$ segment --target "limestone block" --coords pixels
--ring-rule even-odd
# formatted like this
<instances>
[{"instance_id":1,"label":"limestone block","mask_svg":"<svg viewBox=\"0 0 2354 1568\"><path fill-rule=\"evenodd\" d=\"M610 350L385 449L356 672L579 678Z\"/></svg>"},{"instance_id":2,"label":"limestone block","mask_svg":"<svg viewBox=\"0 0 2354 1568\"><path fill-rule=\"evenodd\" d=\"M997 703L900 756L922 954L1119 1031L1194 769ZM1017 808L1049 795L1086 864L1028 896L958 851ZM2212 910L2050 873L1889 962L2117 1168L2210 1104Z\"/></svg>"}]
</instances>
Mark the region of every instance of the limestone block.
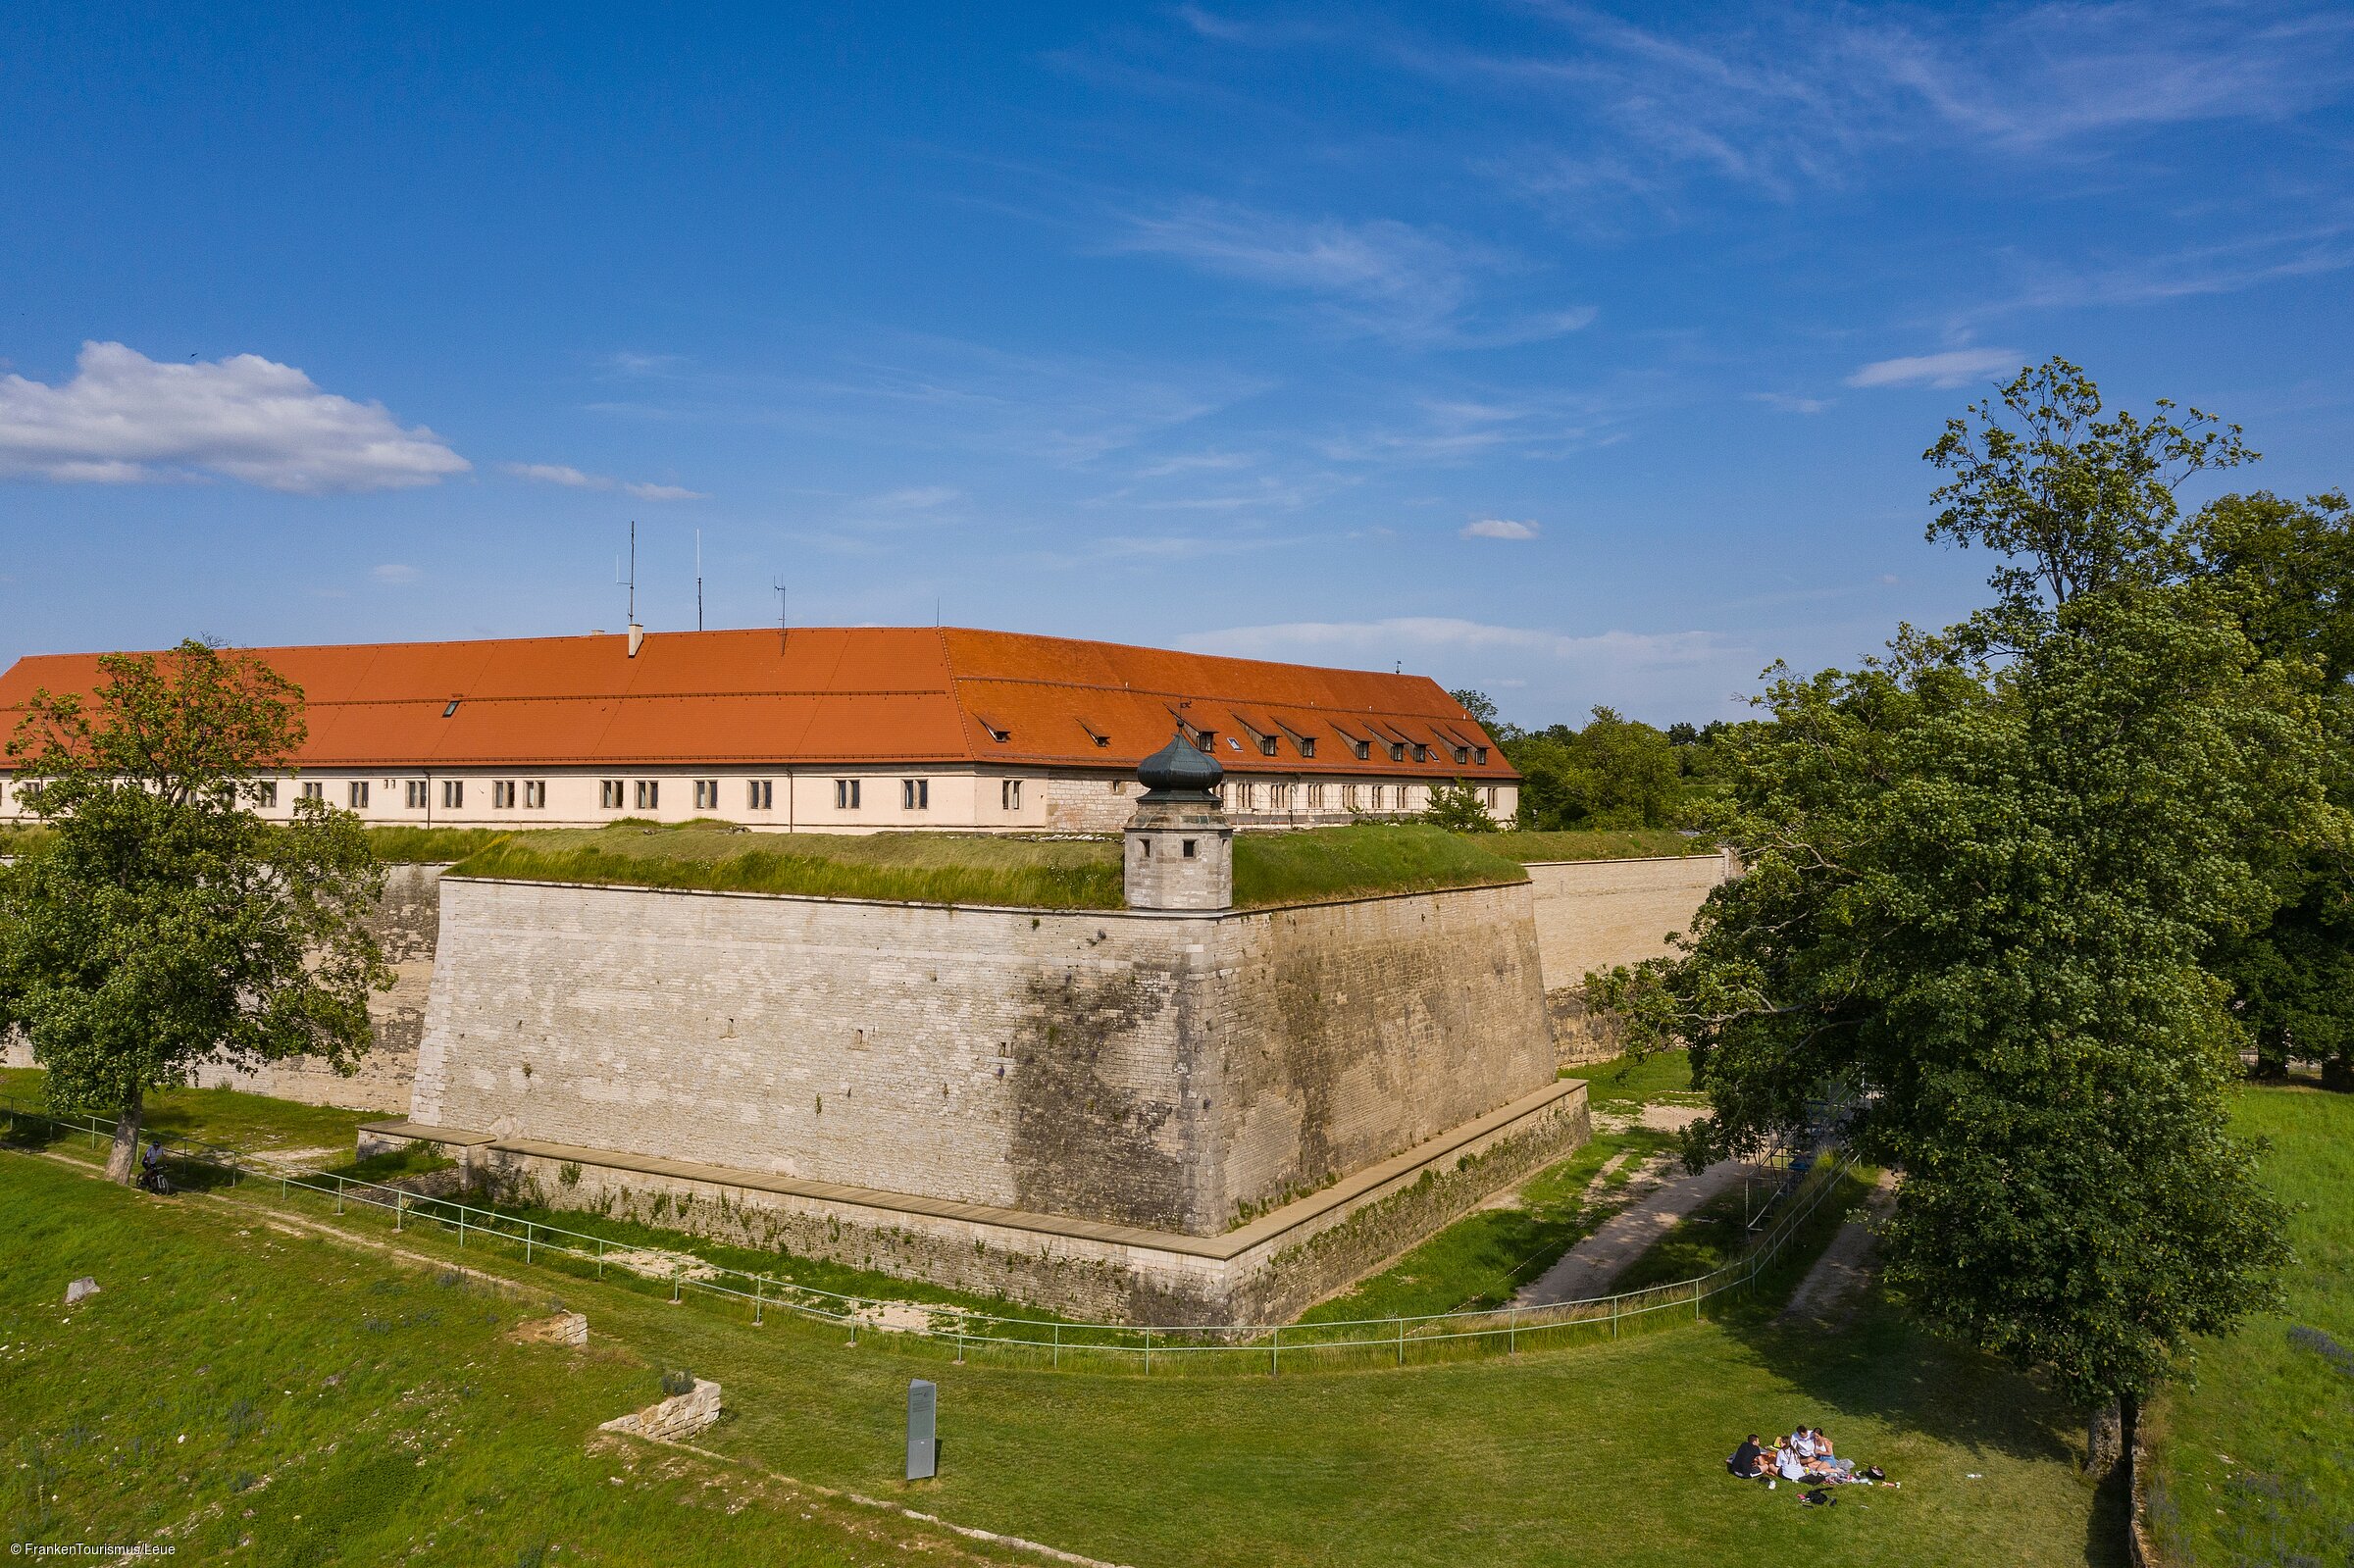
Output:
<instances>
[{"instance_id":1,"label":"limestone block","mask_svg":"<svg viewBox=\"0 0 2354 1568\"><path fill-rule=\"evenodd\" d=\"M622 1432L663 1442L685 1442L716 1423L722 1411L721 1385L697 1378L689 1392L665 1398L640 1410L601 1424L599 1430Z\"/></svg>"}]
</instances>

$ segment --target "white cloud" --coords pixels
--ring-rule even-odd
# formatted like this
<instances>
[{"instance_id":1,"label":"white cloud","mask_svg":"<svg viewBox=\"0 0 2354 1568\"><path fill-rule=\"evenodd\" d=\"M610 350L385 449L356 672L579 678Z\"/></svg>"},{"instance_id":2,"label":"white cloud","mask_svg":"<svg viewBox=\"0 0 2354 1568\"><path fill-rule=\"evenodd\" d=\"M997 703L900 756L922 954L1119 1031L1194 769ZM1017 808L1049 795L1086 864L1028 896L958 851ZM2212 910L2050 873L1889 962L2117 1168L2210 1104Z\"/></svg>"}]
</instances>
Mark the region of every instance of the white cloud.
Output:
<instances>
[{"instance_id":1,"label":"white cloud","mask_svg":"<svg viewBox=\"0 0 2354 1568\"><path fill-rule=\"evenodd\" d=\"M416 567L403 564L381 564L371 568L370 577L379 582L389 585L405 585L418 582L424 575Z\"/></svg>"},{"instance_id":2,"label":"white cloud","mask_svg":"<svg viewBox=\"0 0 2354 1568\"><path fill-rule=\"evenodd\" d=\"M1180 638L1181 647L1229 655L1383 670L1399 666L1433 677L1444 685L1514 690L1516 722L1571 718L1600 702L1664 722L1677 718L1730 716L1740 710L1731 692L1755 679L1755 654L1704 631L1653 633L1612 631L1584 635L1441 617L1401 617L1368 622L1298 622L1211 631Z\"/></svg>"},{"instance_id":3,"label":"white cloud","mask_svg":"<svg viewBox=\"0 0 2354 1568\"><path fill-rule=\"evenodd\" d=\"M1491 316L1474 309L1485 277L1523 269L1519 258L1494 248L1389 219L1356 222L1300 219L1227 203L1195 200L1151 215L1131 215L1110 248L1118 252L1167 256L1208 273L1278 289L1320 296L1318 311L1325 324L1350 333L1459 347L1502 347L1539 341L1581 329L1596 318L1594 307L1581 307Z\"/></svg>"},{"instance_id":4,"label":"white cloud","mask_svg":"<svg viewBox=\"0 0 2354 1568\"><path fill-rule=\"evenodd\" d=\"M1301 622L1238 628L1201 633L1181 640L1186 648L1260 657L1279 651L1322 650L1449 649L1507 650L1568 659L1586 659L1604 653L1615 660L1659 664L1695 663L1715 652L1715 638L1711 632L1636 633L1616 631L1584 636L1438 617L1403 617L1353 623Z\"/></svg>"},{"instance_id":5,"label":"white cloud","mask_svg":"<svg viewBox=\"0 0 2354 1568\"><path fill-rule=\"evenodd\" d=\"M1846 379L1848 386L1872 387L1923 385L1938 388L1958 388L2017 373L2026 360L2019 350L1999 348L1975 349L1953 350L1929 355L1895 358L1864 365Z\"/></svg>"},{"instance_id":6,"label":"white cloud","mask_svg":"<svg viewBox=\"0 0 2354 1568\"><path fill-rule=\"evenodd\" d=\"M1776 392L1759 392L1747 394L1749 400L1760 402L1782 412L1810 415L1821 413L1828 409L1835 400L1815 398Z\"/></svg>"},{"instance_id":7,"label":"white cloud","mask_svg":"<svg viewBox=\"0 0 2354 1568\"><path fill-rule=\"evenodd\" d=\"M610 477L587 473L567 465L507 463L500 466L511 476L535 482L602 491L619 491L640 499L657 501L706 499L705 493L674 485L618 481Z\"/></svg>"},{"instance_id":8,"label":"white cloud","mask_svg":"<svg viewBox=\"0 0 2354 1568\"><path fill-rule=\"evenodd\" d=\"M401 428L381 403L362 403L322 390L302 371L249 353L199 364L160 364L118 342L84 342L72 380L54 386L14 375L0 376L0 475L73 482L167 482L213 475L293 494L370 490L430 484L472 466L426 427Z\"/></svg>"},{"instance_id":9,"label":"white cloud","mask_svg":"<svg viewBox=\"0 0 2354 1568\"><path fill-rule=\"evenodd\" d=\"M872 497L871 505L896 510L929 510L959 499L962 493L954 487L943 485L926 485L899 488Z\"/></svg>"},{"instance_id":10,"label":"white cloud","mask_svg":"<svg viewBox=\"0 0 2354 1568\"><path fill-rule=\"evenodd\" d=\"M1536 522L1500 519L1481 519L1468 524L1459 531L1464 538L1483 538L1505 540L1528 540L1539 536L1540 527Z\"/></svg>"}]
</instances>

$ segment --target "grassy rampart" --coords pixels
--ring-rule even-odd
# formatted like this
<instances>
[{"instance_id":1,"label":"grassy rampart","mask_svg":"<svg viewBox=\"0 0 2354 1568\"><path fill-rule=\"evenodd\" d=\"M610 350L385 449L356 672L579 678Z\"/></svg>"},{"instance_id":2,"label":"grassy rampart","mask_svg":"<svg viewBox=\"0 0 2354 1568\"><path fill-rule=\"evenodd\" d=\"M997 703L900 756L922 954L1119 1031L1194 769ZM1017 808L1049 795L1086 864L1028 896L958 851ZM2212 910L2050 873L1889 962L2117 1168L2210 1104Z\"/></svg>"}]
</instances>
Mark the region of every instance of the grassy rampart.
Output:
<instances>
[{"instance_id":1,"label":"grassy rampart","mask_svg":"<svg viewBox=\"0 0 2354 1568\"><path fill-rule=\"evenodd\" d=\"M1704 838L1693 838L1669 829L1626 829L1548 832L1508 832L1479 836L1477 841L1497 855L1524 864L1535 862L1669 857L1715 853L1715 844Z\"/></svg>"},{"instance_id":2,"label":"grassy rampart","mask_svg":"<svg viewBox=\"0 0 2354 1568\"><path fill-rule=\"evenodd\" d=\"M462 876L606 885L1076 909L1122 907L1120 841L1108 836L1033 836L908 833L861 835L750 834L717 824L675 827L621 825L595 830L555 830L498 835L456 865ZM1346 897L1518 882L1526 875L1515 861L1489 852L1485 839L1413 825L1366 826L1236 835L1236 904L1248 908Z\"/></svg>"}]
</instances>

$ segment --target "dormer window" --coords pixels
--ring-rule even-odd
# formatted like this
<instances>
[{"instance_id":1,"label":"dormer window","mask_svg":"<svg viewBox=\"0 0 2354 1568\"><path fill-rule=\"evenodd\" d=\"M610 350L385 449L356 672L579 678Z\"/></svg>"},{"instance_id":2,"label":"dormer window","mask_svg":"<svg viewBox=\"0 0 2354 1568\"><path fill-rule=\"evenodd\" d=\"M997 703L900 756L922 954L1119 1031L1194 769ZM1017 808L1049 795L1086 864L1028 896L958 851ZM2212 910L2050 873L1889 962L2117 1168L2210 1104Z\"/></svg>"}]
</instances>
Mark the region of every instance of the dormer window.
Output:
<instances>
[{"instance_id":1,"label":"dormer window","mask_svg":"<svg viewBox=\"0 0 2354 1568\"><path fill-rule=\"evenodd\" d=\"M983 714L976 713L974 717L983 727L993 741L999 744L1007 743L1010 739L1010 728L998 720Z\"/></svg>"},{"instance_id":2,"label":"dormer window","mask_svg":"<svg viewBox=\"0 0 2354 1568\"><path fill-rule=\"evenodd\" d=\"M1489 749L1485 746L1474 747L1474 754L1476 765L1483 767L1488 766L1489 756Z\"/></svg>"},{"instance_id":3,"label":"dormer window","mask_svg":"<svg viewBox=\"0 0 2354 1568\"><path fill-rule=\"evenodd\" d=\"M1390 760L1397 762L1403 762L1406 757L1406 745L1402 742L1391 742L1387 747Z\"/></svg>"},{"instance_id":4,"label":"dormer window","mask_svg":"<svg viewBox=\"0 0 2354 1568\"><path fill-rule=\"evenodd\" d=\"M1262 755L1271 757L1277 754L1277 738L1272 735L1260 735L1255 737L1259 750Z\"/></svg>"},{"instance_id":5,"label":"dormer window","mask_svg":"<svg viewBox=\"0 0 2354 1568\"><path fill-rule=\"evenodd\" d=\"M1076 721L1096 747L1102 748L1109 748L1111 738L1108 733L1082 717Z\"/></svg>"},{"instance_id":6,"label":"dormer window","mask_svg":"<svg viewBox=\"0 0 2354 1568\"><path fill-rule=\"evenodd\" d=\"M1459 766L1469 762L1469 747L1458 745L1454 747L1452 753L1454 762Z\"/></svg>"},{"instance_id":7,"label":"dormer window","mask_svg":"<svg viewBox=\"0 0 2354 1568\"><path fill-rule=\"evenodd\" d=\"M1312 759L1315 755L1316 740L1311 736L1296 736L1296 743L1303 759Z\"/></svg>"},{"instance_id":8,"label":"dormer window","mask_svg":"<svg viewBox=\"0 0 2354 1568\"><path fill-rule=\"evenodd\" d=\"M1432 760L1432 753L1431 748L1417 742L1412 748L1413 760L1419 763L1426 763Z\"/></svg>"}]
</instances>

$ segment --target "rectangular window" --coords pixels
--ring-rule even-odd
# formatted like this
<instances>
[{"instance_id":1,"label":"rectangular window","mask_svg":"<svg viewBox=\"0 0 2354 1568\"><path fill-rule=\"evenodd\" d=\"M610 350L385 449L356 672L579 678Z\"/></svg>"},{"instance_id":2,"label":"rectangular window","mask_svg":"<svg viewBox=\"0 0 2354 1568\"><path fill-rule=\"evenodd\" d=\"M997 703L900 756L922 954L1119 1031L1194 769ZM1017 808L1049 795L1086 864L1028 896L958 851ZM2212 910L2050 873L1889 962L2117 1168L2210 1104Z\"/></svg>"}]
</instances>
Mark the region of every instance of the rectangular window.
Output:
<instances>
[{"instance_id":1,"label":"rectangular window","mask_svg":"<svg viewBox=\"0 0 2354 1568\"><path fill-rule=\"evenodd\" d=\"M634 805L636 810L659 810L659 781L649 780L635 781L634 793Z\"/></svg>"},{"instance_id":2,"label":"rectangular window","mask_svg":"<svg viewBox=\"0 0 2354 1568\"><path fill-rule=\"evenodd\" d=\"M1487 766L1489 758L1489 749L1484 746L1473 747L1475 764L1482 767Z\"/></svg>"},{"instance_id":3,"label":"rectangular window","mask_svg":"<svg viewBox=\"0 0 2354 1568\"><path fill-rule=\"evenodd\" d=\"M1386 789L1384 785L1375 784L1370 786L1371 810L1378 812L1385 808L1385 801Z\"/></svg>"},{"instance_id":4,"label":"rectangular window","mask_svg":"<svg viewBox=\"0 0 2354 1568\"><path fill-rule=\"evenodd\" d=\"M527 808L541 809L546 805L546 786L543 781L529 781L524 784L524 803Z\"/></svg>"},{"instance_id":5,"label":"rectangular window","mask_svg":"<svg viewBox=\"0 0 2354 1568\"><path fill-rule=\"evenodd\" d=\"M492 784L492 805L494 809L512 809L516 802L516 786L513 781L494 781Z\"/></svg>"},{"instance_id":6,"label":"rectangular window","mask_svg":"<svg viewBox=\"0 0 2354 1568\"><path fill-rule=\"evenodd\" d=\"M445 809L462 808L464 801L464 782L460 780L446 780L442 782L441 796L441 806Z\"/></svg>"},{"instance_id":7,"label":"rectangular window","mask_svg":"<svg viewBox=\"0 0 2354 1568\"><path fill-rule=\"evenodd\" d=\"M1307 786L1307 802L1309 810L1319 810L1324 807L1326 786L1321 784L1312 784Z\"/></svg>"},{"instance_id":8,"label":"rectangular window","mask_svg":"<svg viewBox=\"0 0 2354 1568\"><path fill-rule=\"evenodd\" d=\"M1272 735L1261 735L1256 737L1259 750L1262 755L1271 757L1277 754L1277 738Z\"/></svg>"},{"instance_id":9,"label":"rectangular window","mask_svg":"<svg viewBox=\"0 0 2354 1568\"><path fill-rule=\"evenodd\" d=\"M902 781L902 810L928 810L928 779L908 779Z\"/></svg>"},{"instance_id":10,"label":"rectangular window","mask_svg":"<svg viewBox=\"0 0 2354 1568\"><path fill-rule=\"evenodd\" d=\"M1432 760L1432 751L1428 746L1417 743L1412 747L1413 757L1416 762L1426 763Z\"/></svg>"},{"instance_id":11,"label":"rectangular window","mask_svg":"<svg viewBox=\"0 0 2354 1568\"><path fill-rule=\"evenodd\" d=\"M1181 840L1181 852L1182 858L1197 858L1197 840L1189 838Z\"/></svg>"},{"instance_id":12,"label":"rectangular window","mask_svg":"<svg viewBox=\"0 0 2354 1568\"><path fill-rule=\"evenodd\" d=\"M299 788L304 799L323 800L324 794L324 786L322 783L316 782L304 782Z\"/></svg>"},{"instance_id":13,"label":"rectangular window","mask_svg":"<svg viewBox=\"0 0 2354 1568\"><path fill-rule=\"evenodd\" d=\"M600 780L600 807L609 810L618 810L623 808L625 800L624 782L619 780Z\"/></svg>"},{"instance_id":14,"label":"rectangular window","mask_svg":"<svg viewBox=\"0 0 2354 1568\"><path fill-rule=\"evenodd\" d=\"M1018 811L1022 804L1022 782L1017 780L1002 781L1000 786L1001 808L1007 811Z\"/></svg>"},{"instance_id":15,"label":"rectangular window","mask_svg":"<svg viewBox=\"0 0 2354 1568\"><path fill-rule=\"evenodd\" d=\"M425 810L428 805L428 783L423 780L411 780L404 783L404 805L410 810Z\"/></svg>"},{"instance_id":16,"label":"rectangular window","mask_svg":"<svg viewBox=\"0 0 2354 1568\"><path fill-rule=\"evenodd\" d=\"M757 780L749 782L747 792L747 809L761 811L773 809L773 781Z\"/></svg>"},{"instance_id":17,"label":"rectangular window","mask_svg":"<svg viewBox=\"0 0 2354 1568\"><path fill-rule=\"evenodd\" d=\"M694 784L694 808L698 811L714 810L718 809L719 782L715 780L696 780Z\"/></svg>"},{"instance_id":18,"label":"rectangular window","mask_svg":"<svg viewBox=\"0 0 2354 1568\"><path fill-rule=\"evenodd\" d=\"M1316 739L1312 736L1298 736L1297 745L1302 757L1305 759L1313 759L1316 754Z\"/></svg>"},{"instance_id":19,"label":"rectangular window","mask_svg":"<svg viewBox=\"0 0 2354 1568\"><path fill-rule=\"evenodd\" d=\"M1498 805L1498 792L1496 786L1485 786L1482 791L1482 802L1485 807L1491 810Z\"/></svg>"},{"instance_id":20,"label":"rectangular window","mask_svg":"<svg viewBox=\"0 0 2354 1568\"><path fill-rule=\"evenodd\" d=\"M1393 742L1388 745L1388 752L1390 759L1395 762L1401 762L1405 760L1406 750L1405 744L1401 742Z\"/></svg>"},{"instance_id":21,"label":"rectangular window","mask_svg":"<svg viewBox=\"0 0 2354 1568\"><path fill-rule=\"evenodd\" d=\"M860 809L861 781L854 779L839 779L834 782L835 809L850 811Z\"/></svg>"},{"instance_id":22,"label":"rectangular window","mask_svg":"<svg viewBox=\"0 0 2354 1568\"><path fill-rule=\"evenodd\" d=\"M1453 760L1458 765L1468 764L1470 752L1467 746L1458 745L1453 748Z\"/></svg>"},{"instance_id":23,"label":"rectangular window","mask_svg":"<svg viewBox=\"0 0 2354 1568\"><path fill-rule=\"evenodd\" d=\"M1255 809L1255 784L1249 782L1242 782L1237 785L1238 801L1238 808L1247 811Z\"/></svg>"},{"instance_id":24,"label":"rectangular window","mask_svg":"<svg viewBox=\"0 0 2354 1568\"><path fill-rule=\"evenodd\" d=\"M348 785L348 806L355 811L366 809L370 803L371 785L367 781L353 781Z\"/></svg>"},{"instance_id":25,"label":"rectangular window","mask_svg":"<svg viewBox=\"0 0 2354 1568\"><path fill-rule=\"evenodd\" d=\"M273 809L277 806L278 786L275 781L261 783L256 785L255 799L257 806L267 809Z\"/></svg>"}]
</instances>

